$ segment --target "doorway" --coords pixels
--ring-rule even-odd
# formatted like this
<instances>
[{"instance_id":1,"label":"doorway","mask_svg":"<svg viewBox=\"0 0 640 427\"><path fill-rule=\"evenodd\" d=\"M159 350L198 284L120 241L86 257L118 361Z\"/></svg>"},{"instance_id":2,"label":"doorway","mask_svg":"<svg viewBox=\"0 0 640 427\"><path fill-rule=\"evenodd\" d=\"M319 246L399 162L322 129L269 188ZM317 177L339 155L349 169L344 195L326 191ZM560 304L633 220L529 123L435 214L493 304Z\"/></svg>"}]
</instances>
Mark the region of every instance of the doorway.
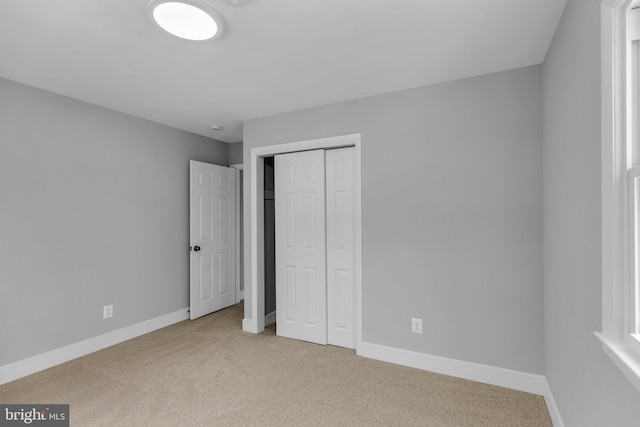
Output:
<instances>
[{"instance_id":1,"label":"doorway","mask_svg":"<svg viewBox=\"0 0 640 427\"><path fill-rule=\"evenodd\" d=\"M354 279L355 342L356 353L360 353L362 341L362 230L361 197L361 134L352 134L341 136L253 148L250 153L249 184L250 193L249 198L250 207L249 242L250 274L249 281L250 285L245 291L245 301L248 302L243 321L243 330L254 333L261 333L265 326L265 300L265 266L264 193L264 178L265 158L280 154L318 149L328 149L346 147L354 147L355 214L354 241L354 256L355 260Z\"/></svg>"},{"instance_id":2,"label":"doorway","mask_svg":"<svg viewBox=\"0 0 640 427\"><path fill-rule=\"evenodd\" d=\"M276 226L275 207L275 186L274 163L274 156L264 157L264 238L265 286L264 298L265 304L265 327L270 325L276 322L276 235L275 230Z\"/></svg>"},{"instance_id":3,"label":"doorway","mask_svg":"<svg viewBox=\"0 0 640 427\"><path fill-rule=\"evenodd\" d=\"M236 189L235 193L236 199L236 214L235 218L236 224L236 250L235 254L236 262L236 304L245 299L244 298L244 217L243 213L244 201L243 197L244 167L242 163L238 164L232 164L228 167L235 170Z\"/></svg>"}]
</instances>

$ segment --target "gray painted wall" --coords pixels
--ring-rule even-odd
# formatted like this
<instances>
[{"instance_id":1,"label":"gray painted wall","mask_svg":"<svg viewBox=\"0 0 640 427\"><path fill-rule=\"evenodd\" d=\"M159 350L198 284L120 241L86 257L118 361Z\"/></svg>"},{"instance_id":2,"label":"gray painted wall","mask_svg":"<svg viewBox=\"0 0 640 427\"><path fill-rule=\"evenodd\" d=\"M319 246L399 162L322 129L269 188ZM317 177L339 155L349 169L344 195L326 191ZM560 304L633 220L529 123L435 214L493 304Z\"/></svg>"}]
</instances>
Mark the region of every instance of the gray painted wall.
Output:
<instances>
[{"instance_id":1,"label":"gray painted wall","mask_svg":"<svg viewBox=\"0 0 640 427\"><path fill-rule=\"evenodd\" d=\"M592 331L601 330L601 266L600 119L600 0L569 0L543 68L544 128L544 229L545 297L545 348L546 376L567 427L636 426L640 424L639 395L606 356Z\"/></svg>"},{"instance_id":2,"label":"gray painted wall","mask_svg":"<svg viewBox=\"0 0 640 427\"><path fill-rule=\"evenodd\" d=\"M363 277L363 338L367 342L543 375L542 156L542 87L540 66L521 69L246 121L244 125L244 164L249 166L249 154L252 147L355 133L362 133ZM245 170L245 277L249 277L249 173ZM410 317L424 318L424 335L410 334Z\"/></svg>"},{"instance_id":3,"label":"gray painted wall","mask_svg":"<svg viewBox=\"0 0 640 427\"><path fill-rule=\"evenodd\" d=\"M239 164L243 163L243 142L235 142L237 143L228 144L229 159L228 160L229 164Z\"/></svg>"},{"instance_id":4,"label":"gray painted wall","mask_svg":"<svg viewBox=\"0 0 640 427\"><path fill-rule=\"evenodd\" d=\"M123 327L188 307L188 161L192 159L226 165L228 157L227 144L188 133L6 80L0 79L0 323L0 366ZM102 306L114 303L114 318L102 321Z\"/></svg>"}]
</instances>

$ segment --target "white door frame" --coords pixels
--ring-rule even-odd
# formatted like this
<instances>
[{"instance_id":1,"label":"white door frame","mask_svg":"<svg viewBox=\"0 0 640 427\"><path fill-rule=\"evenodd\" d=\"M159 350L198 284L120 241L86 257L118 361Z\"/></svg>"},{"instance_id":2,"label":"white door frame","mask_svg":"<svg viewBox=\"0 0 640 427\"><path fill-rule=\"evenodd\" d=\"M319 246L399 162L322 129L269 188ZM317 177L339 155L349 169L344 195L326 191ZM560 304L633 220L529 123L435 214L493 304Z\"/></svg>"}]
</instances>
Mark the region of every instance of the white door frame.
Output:
<instances>
[{"instance_id":1,"label":"white door frame","mask_svg":"<svg viewBox=\"0 0 640 427\"><path fill-rule=\"evenodd\" d=\"M232 164L228 167L235 169L236 191L236 219L235 217L236 225L236 264L236 304L245 299L244 298L244 286L241 291L241 273L240 260L244 255L241 250L243 243L240 236L241 234L240 220L244 214L240 208L242 195L242 186L240 184L240 175L244 168L242 163L239 164Z\"/></svg>"},{"instance_id":2,"label":"white door frame","mask_svg":"<svg viewBox=\"0 0 640 427\"><path fill-rule=\"evenodd\" d=\"M355 150L354 172L355 176L355 296L355 337L356 353L360 355L362 346L362 218L361 195L361 134L354 134L274 145L252 148L250 152L250 248L251 267L250 278L250 288L244 290L250 292L251 297L250 318L243 319L243 331L255 333L261 333L264 329L265 318L264 307L264 225L263 196L261 191L264 187L264 157L293 152L318 149L327 149L353 146Z\"/></svg>"}]
</instances>

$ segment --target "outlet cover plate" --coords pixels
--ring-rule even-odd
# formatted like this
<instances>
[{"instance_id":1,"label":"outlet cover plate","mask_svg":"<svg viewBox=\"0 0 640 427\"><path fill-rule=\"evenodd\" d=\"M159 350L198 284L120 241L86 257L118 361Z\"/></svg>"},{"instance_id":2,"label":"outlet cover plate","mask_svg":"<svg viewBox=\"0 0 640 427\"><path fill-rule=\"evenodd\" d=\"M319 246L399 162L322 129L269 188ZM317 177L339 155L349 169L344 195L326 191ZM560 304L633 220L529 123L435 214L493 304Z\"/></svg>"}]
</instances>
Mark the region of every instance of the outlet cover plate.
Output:
<instances>
[{"instance_id":1,"label":"outlet cover plate","mask_svg":"<svg viewBox=\"0 0 640 427\"><path fill-rule=\"evenodd\" d=\"M422 324L422 319L418 318L412 318L411 321L411 327L412 333L421 334L423 333Z\"/></svg>"},{"instance_id":2,"label":"outlet cover plate","mask_svg":"<svg viewBox=\"0 0 640 427\"><path fill-rule=\"evenodd\" d=\"M103 319L113 318L113 304L102 307L104 308L103 309Z\"/></svg>"}]
</instances>

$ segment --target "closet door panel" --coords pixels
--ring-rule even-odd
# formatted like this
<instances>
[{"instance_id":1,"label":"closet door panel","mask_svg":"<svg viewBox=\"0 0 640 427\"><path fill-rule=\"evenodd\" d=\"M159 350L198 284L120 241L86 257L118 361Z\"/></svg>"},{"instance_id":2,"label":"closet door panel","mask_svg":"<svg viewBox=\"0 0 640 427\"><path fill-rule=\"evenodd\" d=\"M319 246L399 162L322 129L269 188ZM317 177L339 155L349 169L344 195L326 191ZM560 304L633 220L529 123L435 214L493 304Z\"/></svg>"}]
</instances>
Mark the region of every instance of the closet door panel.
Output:
<instances>
[{"instance_id":1,"label":"closet door panel","mask_svg":"<svg viewBox=\"0 0 640 427\"><path fill-rule=\"evenodd\" d=\"M325 155L324 150L302 152L285 154L275 156L275 205L276 229L276 333L281 336L327 345L326 257L325 192Z\"/></svg>"},{"instance_id":2,"label":"closet door panel","mask_svg":"<svg viewBox=\"0 0 640 427\"><path fill-rule=\"evenodd\" d=\"M354 147L326 150L326 221L327 233L326 237L327 251L327 309L328 343L334 345L350 348L355 348L355 317L354 298L355 286L354 277L355 255L354 251L355 239L355 210Z\"/></svg>"}]
</instances>

